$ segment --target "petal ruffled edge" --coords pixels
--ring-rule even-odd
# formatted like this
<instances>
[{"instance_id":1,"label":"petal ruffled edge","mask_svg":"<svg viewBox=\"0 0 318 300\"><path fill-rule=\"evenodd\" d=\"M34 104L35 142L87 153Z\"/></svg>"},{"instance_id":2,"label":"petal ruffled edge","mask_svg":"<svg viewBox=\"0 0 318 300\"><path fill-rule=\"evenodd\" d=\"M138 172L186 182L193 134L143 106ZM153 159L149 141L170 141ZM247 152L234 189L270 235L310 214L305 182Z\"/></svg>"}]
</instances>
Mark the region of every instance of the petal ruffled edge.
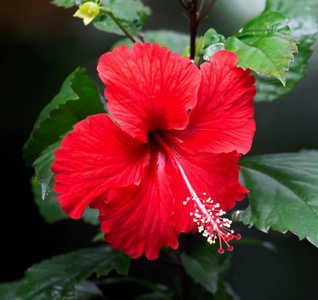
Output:
<instances>
[{"instance_id":1,"label":"petal ruffled edge","mask_svg":"<svg viewBox=\"0 0 318 300\"><path fill-rule=\"evenodd\" d=\"M139 184L149 162L149 152L147 147L138 140L134 139L113 122L110 117L104 114L91 116L75 125L74 130L65 137L60 148L55 151L55 160L51 167L52 171L56 174L54 178L56 182L54 186L54 191L58 194L57 201L61 202L61 208L73 218L80 218L83 212L88 205L94 208L98 208L101 202L107 201L109 191L113 186L120 185Z\"/></svg>"},{"instance_id":2,"label":"petal ruffled edge","mask_svg":"<svg viewBox=\"0 0 318 300\"><path fill-rule=\"evenodd\" d=\"M213 55L209 62L201 64L201 83L198 95L198 102L195 108L191 110L189 124L185 130L175 130L174 134L184 141L185 146L194 149L199 147L203 151L208 151L216 153L223 152L230 152L234 150L241 154L245 154L250 150L255 132L253 97L257 94L254 86L255 78L249 74L251 70L244 70L236 66L237 60L237 54L224 50L220 50Z\"/></svg>"}]
</instances>

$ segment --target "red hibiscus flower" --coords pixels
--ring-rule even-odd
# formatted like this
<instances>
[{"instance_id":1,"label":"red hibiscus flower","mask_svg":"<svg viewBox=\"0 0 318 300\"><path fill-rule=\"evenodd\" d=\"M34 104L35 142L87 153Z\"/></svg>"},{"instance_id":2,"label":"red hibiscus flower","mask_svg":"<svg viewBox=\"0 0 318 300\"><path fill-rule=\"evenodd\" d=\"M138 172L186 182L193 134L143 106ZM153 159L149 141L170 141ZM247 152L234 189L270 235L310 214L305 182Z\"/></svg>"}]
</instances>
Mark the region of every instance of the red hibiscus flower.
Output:
<instances>
[{"instance_id":1,"label":"red hibiscus flower","mask_svg":"<svg viewBox=\"0 0 318 300\"><path fill-rule=\"evenodd\" d=\"M247 70L236 67L237 55L227 51L218 51L209 62L203 63L199 68L188 59L155 44L146 44L135 43L131 50L121 45L100 58L98 66L99 76L106 86L105 93L110 114L117 124L106 114L91 116L75 125L74 131L68 134L55 154L52 170L56 175L54 188L63 210L74 218L80 218L86 206L99 209L101 228L105 233L105 239L112 246L135 258L145 253L148 259L158 258L160 246L178 248L178 237L181 232L201 231L212 244L218 239L222 253L222 240L231 249L227 242L233 236L229 228L231 221L221 217L223 213L233 207L236 201L244 198L247 191L238 181L239 168L237 164L241 154L246 154L250 149L255 128L253 116L254 79Z\"/></svg>"}]
</instances>

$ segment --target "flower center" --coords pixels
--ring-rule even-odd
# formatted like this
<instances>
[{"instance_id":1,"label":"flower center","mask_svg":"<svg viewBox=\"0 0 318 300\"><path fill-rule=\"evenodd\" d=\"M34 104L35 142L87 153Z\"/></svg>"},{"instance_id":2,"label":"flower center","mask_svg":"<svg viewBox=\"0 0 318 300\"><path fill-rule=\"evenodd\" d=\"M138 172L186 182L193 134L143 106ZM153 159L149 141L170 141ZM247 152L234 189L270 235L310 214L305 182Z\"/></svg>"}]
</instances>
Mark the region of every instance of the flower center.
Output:
<instances>
[{"instance_id":1,"label":"flower center","mask_svg":"<svg viewBox=\"0 0 318 300\"><path fill-rule=\"evenodd\" d=\"M230 229L231 222L233 221L222 217L226 212L220 208L219 203L214 203L214 201L209 197L205 199L199 197L193 188L182 167L176 156L172 150L165 142L161 137L156 130L150 132L154 138L160 143L169 154L172 158L176 164L181 174L190 193L191 197L187 197L187 199L182 204L187 205L189 201L194 201L194 211L190 213L190 215L198 226L198 230L203 236L207 237L207 241L211 244L216 243L216 240L219 239L219 246L218 253L224 253L224 250L222 246L222 240L227 246L229 251L233 251L233 246L230 246L228 242L234 238L239 239L242 237L238 234L234 235L234 231ZM203 196L206 196L206 193L202 193Z\"/></svg>"}]
</instances>

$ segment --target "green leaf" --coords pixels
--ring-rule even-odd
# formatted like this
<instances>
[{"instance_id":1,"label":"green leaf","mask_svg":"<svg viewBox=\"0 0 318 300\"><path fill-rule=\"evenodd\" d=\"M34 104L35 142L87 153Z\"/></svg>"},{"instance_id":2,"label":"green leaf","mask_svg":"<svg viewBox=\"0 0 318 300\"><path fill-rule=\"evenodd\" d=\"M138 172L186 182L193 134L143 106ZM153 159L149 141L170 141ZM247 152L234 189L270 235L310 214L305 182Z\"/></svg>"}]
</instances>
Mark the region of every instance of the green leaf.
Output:
<instances>
[{"instance_id":1,"label":"green leaf","mask_svg":"<svg viewBox=\"0 0 318 300\"><path fill-rule=\"evenodd\" d=\"M99 113L105 113L105 106L102 104L98 89L95 83L87 77L84 69L77 69L71 74L65 80L60 91L52 100L41 112L34 126L30 136L23 148L23 155L27 165L31 165L34 161L45 148L59 141L61 136L71 130L72 130L73 125L91 115Z\"/></svg>"},{"instance_id":2,"label":"green leaf","mask_svg":"<svg viewBox=\"0 0 318 300\"><path fill-rule=\"evenodd\" d=\"M34 265L27 270L25 276L22 281L15 300L38 300L57 299L69 297L76 297L79 291L75 285L97 272L97 276L104 276L108 275L110 271L115 270L120 274L127 275L130 263L130 258L121 252L104 246L100 248L91 248L83 249L57 256Z\"/></svg>"},{"instance_id":3,"label":"green leaf","mask_svg":"<svg viewBox=\"0 0 318 300\"><path fill-rule=\"evenodd\" d=\"M41 185L38 181L36 177L37 176L33 176L31 180L32 191L34 196L34 200L39 209L40 214L44 219L47 223L51 224L60 220L67 219L71 218L61 209L60 203L56 201L56 195L53 190L47 195L45 200L44 202L42 198Z\"/></svg>"},{"instance_id":4,"label":"green leaf","mask_svg":"<svg viewBox=\"0 0 318 300\"><path fill-rule=\"evenodd\" d=\"M147 17L151 12L149 7L144 6L142 2L138 0L102 0L102 6L110 9L114 15L125 29L132 35L139 35L139 31L143 28ZM124 33L109 15L105 13L100 13L98 17L93 21L94 26L99 29L108 32L120 35L124 35Z\"/></svg>"},{"instance_id":5,"label":"green leaf","mask_svg":"<svg viewBox=\"0 0 318 300\"><path fill-rule=\"evenodd\" d=\"M85 280L75 285L76 295L76 299L81 300L101 299L103 298L103 294L102 292L96 284L90 281L86 280Z\"/></svg>"},{"instance_id":6,"label":"green leaf","mask_svg":"<svg viewBox=\"0 0 318 300\"><path fill-rule=\"evenodd\" d=\"M84 211L81 219L85 222L90 224L93 225L100 225L100 223L98 219L99 213L100 212L96 209L93 209L88 206Z\"/></svg>"},{"instance_id":7,"label":"green leaf","mask_svg":"<svg viewBox=\"0 0 318 300\"><path fill-rule=\"evenodd\" d=\"M271 75L279 79L284 86L286 84L285 73L288 69L289 64L293 59L293 53L297 51L297 40L291 36L291 32L288 26L288 20L283 14L276 12L265 12L244 25L235 36L227 38L225 49L235 52L238 57L238 66L244 69L249 68L257 73L261 72L268 76Z\"/></svg>"},{"instance_id":8,"label":"green leaf","mask_svg":"<svg viewBox=\"0 0 318 300\"><path fill-rule=\"evenodd\" d=\"M44 202L42 196L43 192L41 190L41 185L34 175L31 180L32 191L34 196L34 200L39 209L39 213L44 219L47 223L51 224L64 219L71 219L68 214L65 213L61 208L60 201L59 203L56 199L58 195L52 190L47 194ZM100 225L100 222L98 220L98 210L87 207L84 212L82 218L83 221L92 225ZM103 240L103 234L99 240Z\"/></svg>"},{"instance_id":9,"label":"green leaf","mask_svg":"<svg viewBox=\"0 0 318 300\"><path fill-rule=\"evenodd\" d=\"M308 60L312 53L311 48L315 41L316 41L318 29L318 16L317 12L318 8L318 1L314 0L301 0L303 1L293 0L286 1L284 0L267 0L265 11L278 11L284 14L290 21L289 26L292 32L292 36L296 37L299 42L298 49L298 53L295 54L294 61L290 63L289 70L286 74L286 86L284 87L274 78L269 78L261 74L259 75L255 74L257 94L253 101L271 101L280 97L294 90L297 83L306 76L306 69L308 65Z\"/></svg>"},{"instance_id":10,"label":"green leaf","mask_svg":"<svg viewBox=\"0 0 318 300\"><path fill-rule=\"evenodd\" d=\"M168 30L149 30L144 33L146 41L152 43L157 43L161 46L167 47L170 50L175 53L183 54L185 50L189 43L189 39L188 35L180 32ZM131 48L133 44L129 39L125 38L118 41L111 47L112 49L123 44Z\"/></svg>"},{"instance_id":11,"label":"green leaf","mask_svg":"<svg viewBox=\"0 0 318 300\"><path fill-rule=\"evenodd\" d=\"M14 298L19 287L20 282L18 281L12 281L14 282L9 282L1 283L0 286L0 299L3 300L9 300L16 299Z\"/></svg>"},{"instance_id":12,"label":"green leaf","mask_svg":"<svg viewBox=\"0 0 318 300\"><path fill-rule=\"evenodd\" d=\"M302 151L298 153L287 153L257 156L244 159L240 162L241 170L240 174L242 184L251 191L249 192L250 205L246 210L237 212L233 217L247 225L253 226L265 232L272 228L283 233L290 231L297 235L301 239L305 238L318 248L318 151Z\"/></svg>"},{"instance_id":13,"label":"green leaf","mask_svg":"<svg viewBox=\"0 0 318 300\"><path fill-rule=\"evenodd\" d=\"M240 299L235 293L232 288L227 282L223 281L219 283L219 284L217 293L213 299L214 300L238 300Z\"/></svg>"},{"instance_id":14,"label":"green leaf","mask_svg":"<svg viewBox=\"0 0 318 300\"><path fill-rule=\"evenodd\" d=\"M53 144L49 146L43 151L41 152L39 157L35 160L33 165L35 169L35 173L36 177L39 181L41 184L41 195L42 200L46 200L47 197L52 189L55 182L54 179L55 174L51 171L51 166L54 160L54 154L56 150L60 147L62 140L61 138L60 140Z\"/></svg>"},{"instance_id":15,"label":"green leaf","mask_svg":"<svg viewBox=\"0 0 318 300\"><path fill-rule=\"evenodd\" d=\"M92 240L93 244L94 243L101 241L104 241L104 235L105 233L101 231L99 231L94 237Z\"/></svg>"},{"instance_id":16,"label":"green leaf","mask_svg":"<svg viewBox=\"0 0 318 300\"><path fill-rule=\"evenodd\" d=\"M202 300L207 300L205 299L214 300L240 300L240 299L234 292L232 288L228 283L223 280L218 281L217 289L216 293L212 294L200 284L196 283L192 280L190 280L187 284L189 292L189 299Z\"/></svg>"},{"instance_id":17,"label":"green leaf","mask_svg":"<svg viewBox=\"0 0 318 300\"><path fill-rule=\"evenodd\" d=\"M229 252L225 252L224 254L214 253L210 244L208 244L201 248L190 256L183 252L180 257L181 258L181 262L186 272L194 281L194 282L199 284L212 294L215 294L217 291L219 282L224 276L228 269L230 264L231 256Z\"/></svg>"},{"instance_id":18,"label":"green leaf","mask_svg":"<svg viewBox=\"0 0 318 300\"><path fill-rule=\"evenodd\" d=\"M57 6L68 8L74 6L76 6L78 4L78 0L53 0L51 3L56 5Z\"/></svg>"},{"instance_id":19,"label":"green leaf","mask_svg":"<svg viewBox=\"0 0 318 300\"><path fill-rule=\"evenodd\" d=\"M203 45L202 47L204 51L203 59L208 61L210 57L212 57L217 51L225 49L226 38L223 35L219 34L212 28L207 31L204 36L203 41Z\"/></svg>"}]
</instances>

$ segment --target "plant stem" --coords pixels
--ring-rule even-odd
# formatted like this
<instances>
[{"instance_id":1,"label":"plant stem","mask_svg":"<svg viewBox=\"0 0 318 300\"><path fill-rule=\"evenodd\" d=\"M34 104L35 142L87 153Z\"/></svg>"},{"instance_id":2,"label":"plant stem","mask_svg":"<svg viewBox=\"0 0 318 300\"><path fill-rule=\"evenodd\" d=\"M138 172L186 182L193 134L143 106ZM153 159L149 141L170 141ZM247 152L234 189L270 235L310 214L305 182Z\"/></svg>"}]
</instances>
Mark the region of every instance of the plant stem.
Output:
<instances>
[{"instance_id":1,"label":"plant stem","mask_svg":"<svg viewBox=\"0 0 318 300\"><path fill-rule=\"evenodd\" d=\"M107 13L120 28L130 40L134 43L137 41L128 33L128 32L122 25L119 21L114 15L110 9L105 7L100 7L100 10L103 12Z\"/></svg>"},{"instance_id":2,"label":"plant stem","mask_svg":"<svg viewBox=\"0 0 318 300\"><path fill-rule=\"evenodd\" d=\"M140 33L138 33L137 36L141 41L143 43L147 42L146 41L144 34Z\"/></svg>"},{"instance_id":3,"label":"plant stem","mask_svg":"<svg viewBox=\"0 0 318 300\"><path fill-rule=\"evenodd\" d=\"M188 6L187 5L183 0L179 0L179 1L183 7L187 10L188 10Z\"/></svg>"},{"instance_id":4,"label":"plant stem","mask_svg":"<svg viewBox=\"0 0 318 300\"><path fill-rule=\"evenodd\" d=\"M190 16L190 58L193 62L194 61L195 55L195 46L197 30L198 27L197 22L197 15L196 17L197 11L197 0L192 0L188 9Z\"/></svg>"},{"instance_id":5,"label":"plant stem","mask_svg":"<svg viewBox=\"0 0 318 300\"><path fill-rule=\"evenodd\" d=\"M201 8L200 11L197 17L197 21L198 27L200 23L203 19L214 4L215 4L216 0L212 0L208 6L203 12L202 14L201 12ZM205 0L201 1L204 2L204 1Z\"/></svg>"},{"instance_id":6,"label":"plant stem","mask_svg":"<svg viewBox=\"0 0 318 300\"><path fill-rule=\"evenodd\" d=\"M200 4L200 6L198 12L198 16L201 15L202 10L205 2L205 0L202 0Z\"/></svg>"}]
</instances>

